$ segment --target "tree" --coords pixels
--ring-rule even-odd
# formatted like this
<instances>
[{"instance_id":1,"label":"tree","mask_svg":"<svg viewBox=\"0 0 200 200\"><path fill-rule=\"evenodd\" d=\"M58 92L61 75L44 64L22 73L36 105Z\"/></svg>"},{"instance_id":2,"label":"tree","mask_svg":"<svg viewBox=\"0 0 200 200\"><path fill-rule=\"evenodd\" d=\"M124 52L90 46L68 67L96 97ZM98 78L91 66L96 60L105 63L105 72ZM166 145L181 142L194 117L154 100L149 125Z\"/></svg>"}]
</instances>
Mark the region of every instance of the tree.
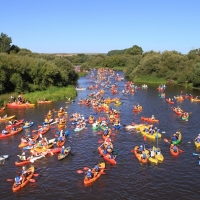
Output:
<instances>
[{"instance_id":1,"label":"tree","mask_svg":"<svg viewBox=\"0 0 200 200\"><path fill-rule=\"evenodd\" d=\"M135 45L131 48L126 49L125 54L136 55L142 55L143 51L142 48L136 45Z\"/></svg>"},{"instance_id":2,"label":"tree","mask_svg":"<svg viewBox=\"0 0 200 200\"><path fill-rule=\"evenodd\" d=\"M0 52L8 53L10 49L10 44L12 43L12 39L5 34L3 33L1 33L0 38Z\"/></svg>"}]
</instances>

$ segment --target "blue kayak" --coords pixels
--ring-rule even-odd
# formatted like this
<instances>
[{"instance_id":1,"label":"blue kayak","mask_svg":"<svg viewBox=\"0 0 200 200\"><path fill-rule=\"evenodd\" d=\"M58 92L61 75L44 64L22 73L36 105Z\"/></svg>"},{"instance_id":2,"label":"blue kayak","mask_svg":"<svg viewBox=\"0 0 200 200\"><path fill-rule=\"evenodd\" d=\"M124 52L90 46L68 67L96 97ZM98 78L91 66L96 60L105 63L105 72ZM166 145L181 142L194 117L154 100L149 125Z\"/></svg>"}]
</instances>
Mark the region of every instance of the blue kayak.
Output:
<instances>
[{"instance_id":1,"label":"blue kayak","mask_svg":"<svg viewBox=\"0 0 200 200\"><path fill-rule=\"evenodd\" d=\"M24 129L28 128L34 125L34 122L29 122L29 125L27 126L24 125L23 128Z\"/></svg>"}]
</instances>

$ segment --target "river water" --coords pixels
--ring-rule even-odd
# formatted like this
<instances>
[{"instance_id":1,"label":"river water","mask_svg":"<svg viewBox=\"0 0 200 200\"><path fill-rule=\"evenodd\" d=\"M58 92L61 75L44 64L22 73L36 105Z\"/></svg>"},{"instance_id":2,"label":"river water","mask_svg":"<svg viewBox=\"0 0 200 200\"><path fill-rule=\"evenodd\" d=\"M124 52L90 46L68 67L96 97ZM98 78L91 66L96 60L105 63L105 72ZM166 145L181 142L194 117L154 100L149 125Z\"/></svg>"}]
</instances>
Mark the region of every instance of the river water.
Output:
<instances>
[{"instance_id":1,"label":"river water","mask_svg":"<svg viewBox=\"0 0 200 200\"><path fill-rule=\"evenodd\" d=\"M198 157L192 155L193 152L200 153L194 146L193 140L200 132L199 114L200 108L200 103L194 103L187 99L181 102L178 102L174 105L178 105L184 110L190 112L190 117L188 121L182 121L172 110L172 106L159 97L156 89L159 85L149 85L148 89L136 91L133 95L125 95L119 94L113 95L106 88L104 97L113 96L120 97L124 103L116 109L121 110L121 125L131 124L132 122L141 123L140 116L149 117L153 115L160 120L156 125L162 131L162 138L157 141L146 140L145 144L147 148L157 144L160 147L165 158L163 162L156 165L149 163L145 165L140 163L131 151L136 145L144 144L143 136L139 133L134 131L126 131L123 125L112 137L114 147L119 153L116 166L112 166L106 162L106 174L101 176L98 180L91 185L86 187L83 185L84 174L78 174L77 170L86 166L92 168L97 162L102 161L102 157L98 154L97 149L102 138L98 131L92 131L91 126L84 130L77 133L73 131L74 127L68 120L67 125L67 129L72 133L68 137L65 146L71 146L73 154L60 161L57 160L57 155L47 156L43 159L36 161L34 165L39 176L35 177L36 183L30 183L18 192L12 193L12 182L7 182L7 178L15 179L16 173L21 171L21 167L17 167L13 164L17 159L17 155L21 154L22 150L18 148L21 136L30 133L41 125L48 110L55 109L68 105L67 111L70 115L75 112L79 112L86 117L90 114L94 114L97 116L105 116L105 113L97 113L90 107L78 104L78 98L85 98L93 91L88 90L84 91L79 91L74 103L66 104L64 100L56 102L50 105L36 105L35 108L23 109L11 109L7 108L4 112L0 114L1 118L4 114L12 115L14 114L20 119L31 120L35 122L34 126L30 130L26 129L21 133L9 138L0 140L0 154L6 154L10 155L5 164L0 166L0 199L100 199L183 199L200 199L200 167L198 164ZM169 144L163 141L164 138L170 139L173 133L178 130L182 131L183 137L182 142L179 146L184 152L175 158L169 153ZM172 97L181 93L187 94L199 95L198 90L187 90L180 86L167 85L165 92L167 97ZM88 87L92 83L85 77L79 79L79 86ZM131 107L137 103L143 106L143 111L139 113L134 113ZM45 136L49 139L53 138L57 127L53 124L50 130ZM120 82L116 82L120 91L122 91L125 80ZM0 123L0 130L4 129L6 123Z\"/></svg>"}]
</instances>

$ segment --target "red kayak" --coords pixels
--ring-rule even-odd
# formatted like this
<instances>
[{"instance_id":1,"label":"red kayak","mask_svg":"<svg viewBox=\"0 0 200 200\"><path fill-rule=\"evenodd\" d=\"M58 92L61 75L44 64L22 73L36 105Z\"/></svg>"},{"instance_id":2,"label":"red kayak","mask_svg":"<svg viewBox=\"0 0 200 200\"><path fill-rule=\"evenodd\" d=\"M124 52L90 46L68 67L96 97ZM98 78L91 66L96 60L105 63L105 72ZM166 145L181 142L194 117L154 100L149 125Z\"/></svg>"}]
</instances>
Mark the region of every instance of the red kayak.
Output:
<instances>
[{"instance_id":1,"label":"red kayak","mask_svg":"<svg viewBox=\"0 0 200 200\"><path fill-rule=\"evenodd\" d=\"M18 166L23 166L24 165L32 163L30 162L30 158L26 159L28 160L20 161L15 161L15 165Z\"/></svg>"},{"instance_id":2,"label":"red kayak","mask_svg":"<svg viewBox=\"0 0 200 200\"><path fill-rule=\"evenodd\" d=\"M14 127L19 126L19 125L24 123L24 119L20 120L16 120L18 121L13 124L10 124L6 125L6 129L8 130L13 128Z\"/></svg>"},{"instance_id":3,"label":"red kayak","mask_svg":"<svg viewBox=\"0 0 200 200\"><path fill-rule=\"evenodd\" d=\"M22 131L23 129L23 127L19 127L21 128L17 128L15 132L14 130L8 131L8 133L4 134L1 133L0 135L0 139L2 139L16 134Z\"/></svg>"},{"instance_id":4,"label":"red kayak","mask_svg":"<svg viewBox=\"0 0 200 200\"><path fill-rule=\"evenodd\" d=\"M142 117L141 116L141 120L143 120L149 122L159 122L159 120L155 119L148 118Z\"/></svg>"},{"instance_id":5,"label":"red kayak","mask_svg":"<svg viewBox=\"0 0 200 200\"><path fill-rule=\"evenodd\" d=\"M174 104L174 101L172 101L168 99L166 99L166 102L170 104Z\"/></svg>"},{"instance_id":6,"label":"red kayak","mask_svg":"<svg viewBox=\"0 0 200 200\"><path fill-rule=\"evenodd\" d=\"M173 150L174 144L171 144L170 147L170 153L174 156L178 156L179 154L179 148L177 146L177 151L176 152Z\"/></svg>"},{"instance_id":7,"label":"red kayak","mask_svg":"<svg viewBox=\"0 0 200 200\"><path fill-rule=\"evenodd\" d=\"M113 158L111 158L110 154L106 154L102 153L105 151L103 149L99 147L98 150L100 154L101 156L102 154L103 159L114 165L118 164L117 163L115 159Z\"/></svg>"}]
</instances>

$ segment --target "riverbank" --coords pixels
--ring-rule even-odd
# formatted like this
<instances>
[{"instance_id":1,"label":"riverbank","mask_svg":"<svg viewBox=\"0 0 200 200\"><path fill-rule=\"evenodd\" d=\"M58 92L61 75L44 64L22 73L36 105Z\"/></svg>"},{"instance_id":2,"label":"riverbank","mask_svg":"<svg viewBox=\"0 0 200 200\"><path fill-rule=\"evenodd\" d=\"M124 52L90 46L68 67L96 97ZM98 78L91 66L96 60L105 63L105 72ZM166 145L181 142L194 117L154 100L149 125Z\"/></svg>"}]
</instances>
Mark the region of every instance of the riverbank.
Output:
<instances>
[{"instance_id":1,"label":"riverbank","mask_svg":"<svg viewBox=\"0 0 200 200\"><path fill-rule=\"evenodd\" d=\"M68 98L74 99L77 95L77 91L74 86L70 85L66 87L55 87L53 86L44 91L40 91L28 93L22 93L23 98L27 101L31 102L32 103L37 103L38 98L39 99L42 100L45 98L47 100L57 101L60 100ZM19 94L17 93L10 93L6 94L0 95L0 105L4 105L5 106L11 99L10 100L11 95L15 97L17 100L17 98Z\"/></svg>"}]
</instances>

